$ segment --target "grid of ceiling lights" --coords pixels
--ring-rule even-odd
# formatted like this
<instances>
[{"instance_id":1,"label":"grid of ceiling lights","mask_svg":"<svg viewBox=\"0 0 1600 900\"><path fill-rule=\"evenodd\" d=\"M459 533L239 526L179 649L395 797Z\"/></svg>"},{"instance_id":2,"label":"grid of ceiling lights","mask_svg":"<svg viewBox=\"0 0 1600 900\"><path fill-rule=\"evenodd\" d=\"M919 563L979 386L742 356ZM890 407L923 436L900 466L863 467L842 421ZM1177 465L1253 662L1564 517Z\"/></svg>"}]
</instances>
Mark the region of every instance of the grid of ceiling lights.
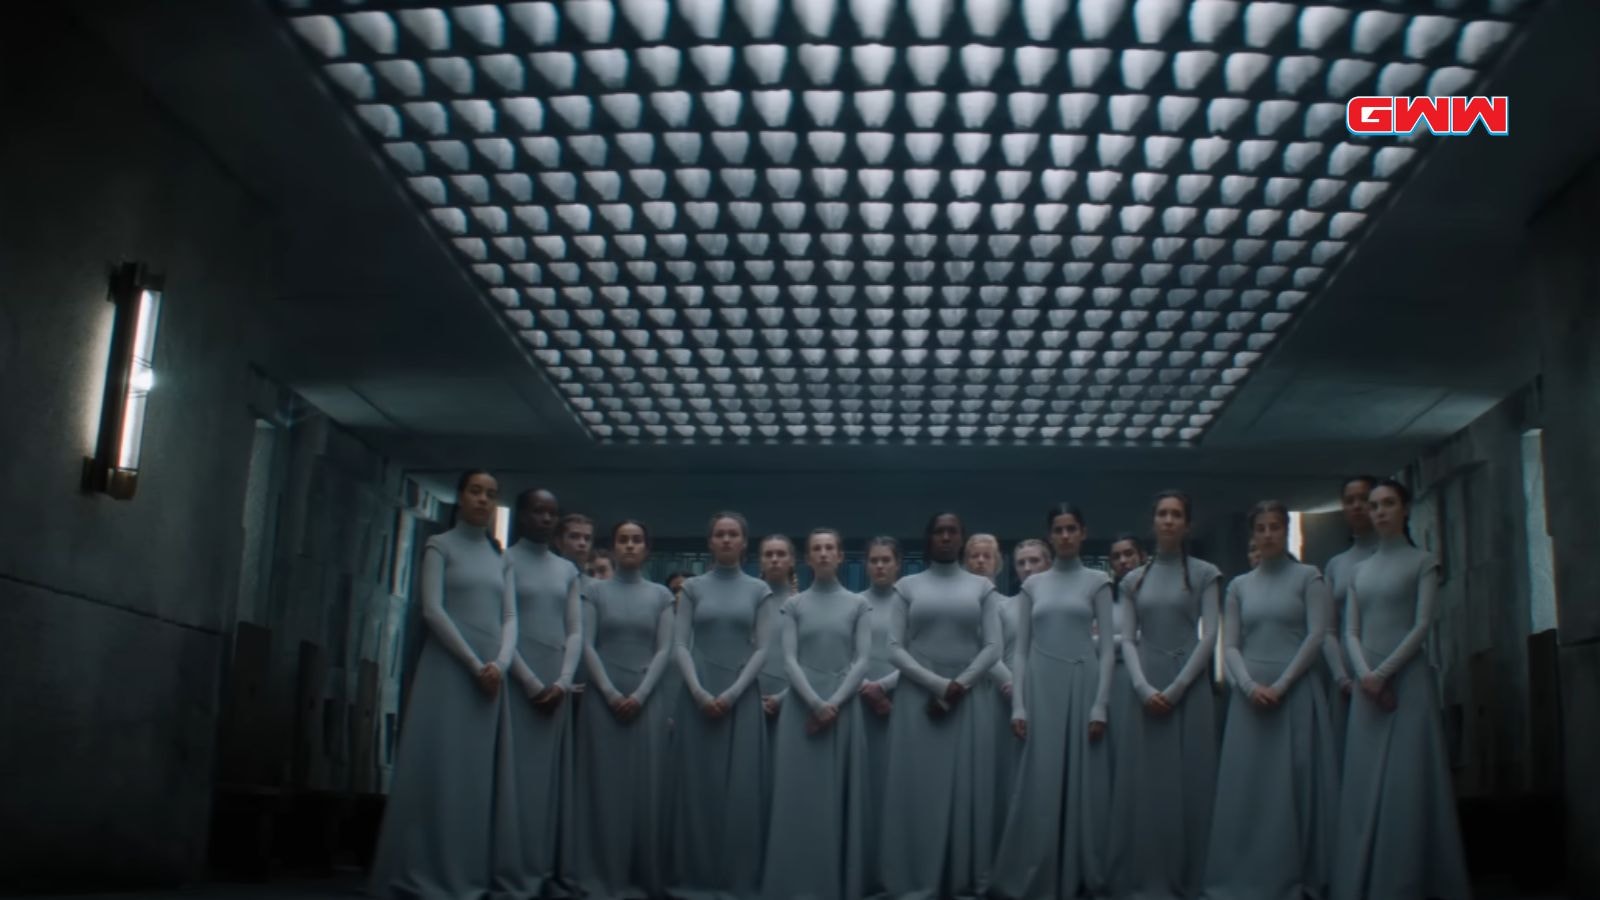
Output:
<instances>
[{"instance_id":1,"label":"grid of ceiling lights","mask_svg":"<svg viewBox=\"0 0 1600 900\"><path fill-rule=\"evenodd\" d=\"M1455 95L1470 89L1533 3L1513 0L1331 0L1318 4L1218 0L575 0L454 6L351 0L282 0L287 20L399 175L599 441L1007 443L1184 445L1195 440L1348 250L1419 151L1414 140L1352 138L1343 124L1345 100L1354 95Z\"/></svg>"}]
</instances>

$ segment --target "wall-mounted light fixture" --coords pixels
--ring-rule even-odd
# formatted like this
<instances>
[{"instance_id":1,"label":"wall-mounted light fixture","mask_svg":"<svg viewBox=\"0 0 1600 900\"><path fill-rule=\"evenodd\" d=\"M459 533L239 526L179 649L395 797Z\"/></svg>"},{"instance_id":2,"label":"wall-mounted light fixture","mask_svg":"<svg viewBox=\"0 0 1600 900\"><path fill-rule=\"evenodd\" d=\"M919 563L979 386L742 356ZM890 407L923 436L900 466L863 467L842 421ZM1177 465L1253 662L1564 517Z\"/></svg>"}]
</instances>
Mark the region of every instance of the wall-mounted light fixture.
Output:
<instances>
[{"instance_id":1,"label":"wall-mounted light fixture","mask_svg":"<svg viewBox=\"0 0 1600 900\"><path fill-rule=\"evenodd\" d=\"M113 272L109 300L116 306L98 439L94 457L85 459L84 486L88 491L105 493L116 499L130 499L136 491L147 399L155 383L153 358L163 285L161 277L151 275L141 263L125 263Z\"/></svg>"}]
</instances>

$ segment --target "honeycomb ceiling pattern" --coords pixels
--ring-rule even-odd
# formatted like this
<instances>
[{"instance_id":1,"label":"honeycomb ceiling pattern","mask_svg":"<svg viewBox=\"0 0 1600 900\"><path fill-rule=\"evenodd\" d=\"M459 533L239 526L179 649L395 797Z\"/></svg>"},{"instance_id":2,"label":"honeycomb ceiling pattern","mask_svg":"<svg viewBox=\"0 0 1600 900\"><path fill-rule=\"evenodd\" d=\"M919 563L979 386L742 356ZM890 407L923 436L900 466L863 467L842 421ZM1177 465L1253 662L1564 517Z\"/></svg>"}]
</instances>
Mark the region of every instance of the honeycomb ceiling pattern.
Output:
<instances>
[{"instance_id":1,"label":"honeycomb ceiling pattern","mask_svg":"<svg viewBox=\"0 0 1600 900\"><path fill-rule=\"evenodd\" d=\"M1350 96L1470 93L1534 4L1520 0L1379 0L1311 3L1162 0L594 0L458 5L350 0L280 0L280 11L328 83L598 442L1177 445L1193 444L1361 236L1432 138L1354 138L1343 123Z\"/></svg>"}]
</instances>

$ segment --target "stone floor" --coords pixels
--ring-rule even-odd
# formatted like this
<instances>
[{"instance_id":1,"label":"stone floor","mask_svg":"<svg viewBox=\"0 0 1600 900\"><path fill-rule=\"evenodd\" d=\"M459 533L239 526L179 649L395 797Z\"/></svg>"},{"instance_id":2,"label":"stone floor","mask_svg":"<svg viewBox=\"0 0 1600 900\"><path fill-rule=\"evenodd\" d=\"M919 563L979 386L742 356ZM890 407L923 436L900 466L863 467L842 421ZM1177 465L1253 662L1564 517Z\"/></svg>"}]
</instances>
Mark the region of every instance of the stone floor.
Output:
<instances>
[{"instance_id":1,"label":"stone floor","mask_svg":"<svg viewBox=\"0 0 1600 900\"><path fill-rule=\"evenodd\" d=\"M33 900L348 900L362 895L363 880L355 875L333 879L302 880L288 879L265 884L243 884L221 883L199 885L175 890L115 893L41 896ZM1549 894L1532 895L1487 885L1479 887L1474 900L1568 900L1564 896Z\"/></svg>"}]
</instances>

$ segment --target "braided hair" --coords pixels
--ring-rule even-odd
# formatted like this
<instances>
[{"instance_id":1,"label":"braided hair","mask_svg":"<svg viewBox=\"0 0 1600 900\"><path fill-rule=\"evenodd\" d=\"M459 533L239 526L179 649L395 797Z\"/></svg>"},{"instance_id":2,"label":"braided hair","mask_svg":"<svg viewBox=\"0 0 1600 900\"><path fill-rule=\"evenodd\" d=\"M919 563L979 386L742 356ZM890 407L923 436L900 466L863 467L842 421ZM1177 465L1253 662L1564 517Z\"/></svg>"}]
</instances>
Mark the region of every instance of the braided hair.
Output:
<instances>
[{"instance_id":1,"label":"braided hair","mask_svg":"<svg viewBox=\"0 0 1600 900\"><path fill-rule=\"evenodd\" d=\"M1152 517L1164 499L1170 499L1178 501L1182 507L1186 523L1192 522L1192 503L1188 495L1181 491L1173 489L1168 489L1155 494L1152 506ZM1180 566L1185 592L1190 594L1193 590L1188 565L1188 542L1186 538L1180 545ZM1141 572L1138 580L1134 586L1134 593L1138 594L1152 566L1147 564Z\"/></svg>"}]
</instances>

